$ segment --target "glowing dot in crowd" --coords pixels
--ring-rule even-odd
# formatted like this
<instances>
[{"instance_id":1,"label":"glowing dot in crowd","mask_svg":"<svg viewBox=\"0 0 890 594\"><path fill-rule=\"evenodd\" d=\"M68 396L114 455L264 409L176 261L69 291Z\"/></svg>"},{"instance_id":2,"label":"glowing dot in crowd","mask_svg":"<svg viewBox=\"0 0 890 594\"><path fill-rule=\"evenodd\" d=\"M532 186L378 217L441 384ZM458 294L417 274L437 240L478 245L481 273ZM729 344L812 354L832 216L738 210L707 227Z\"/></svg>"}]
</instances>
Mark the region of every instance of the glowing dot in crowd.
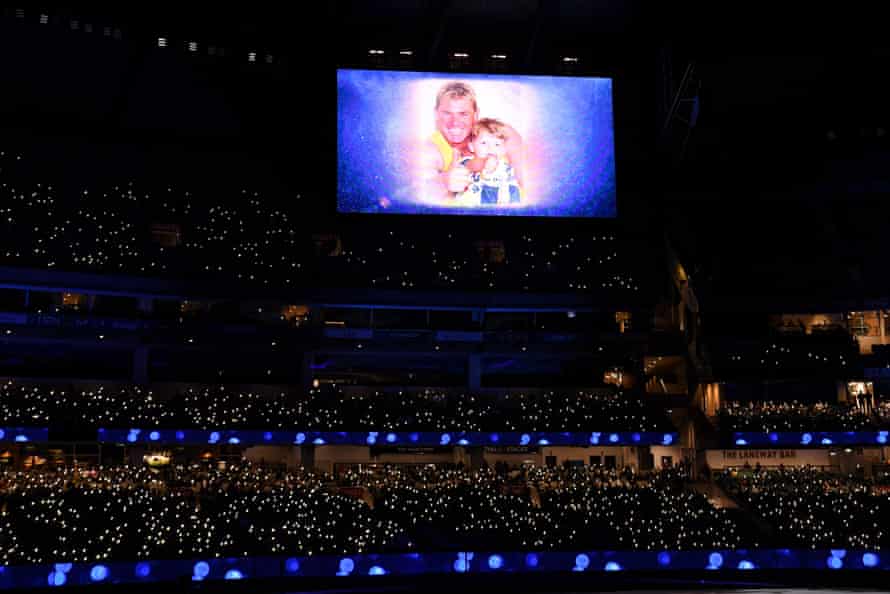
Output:
<instances>
[{"instance_id":1,"label":"glowing dot in crowd","mask_svg":"<svg viewBox=\"0 0 890 594\"><path fill-rule=\"evenodd\" d=\"M827 560L827 564L829 568L834 569L841 569L843 566L843 559L839 558L832 555Z\"/></svg>"},{"instance_id":2,"label":"glowing dot in crowd","mask_svg":"<svg viewBox=\"0 0 890 594\"><path fill-rule=\"evenodd\" d=\"M385 569L379 566L373 566L368 570L368 575L376 576L380 575L384 575L387 573Z\"/></svg>"},{"instance_id":3,"label":"glowing dot in crowd","mask_svg":"<svg viewBox=\"0 0 890 594\"><path fill-rule=\"evenodd\" d=\"M531 440L531 436L528 434L522 434L520 438L520 445L527 445L529 444Z\"/></svg>"},{"instance_id":4,"label":"glowing dot in crowd","mask_svg":"<svg viewBox=\"0 0 890 594\"><path fill-rule=\"evenodd\" d=\"M724 560L722 554L718 552L710 553L708 560L709 560L709 568L713 569L717 569L722 567Z\"/></svg>"},{"instance_id":5,"label":"glowing dot in crowd","mask_svg":"<svg viewBox=\"0 0 890 594\"><path fill-rule=\"evenodd\" d=\"M347 574L351 573L354 569L355 565L354 566L354 561L350 558L347 557L340 560L339 565L339 569L341 573Z\"/></svg>"},{"instance_id":6,"label":"glowing dot in crowd","mask_svg":"<svg viewBox=\"0 0 890 594\"><path fill-rule=\"evenodd\" d=\"M56 571L51 571L48 576L48 586L62 586L67 582L67 578L64 572Z\"/></svg>"},{"instance_id":7,"label":"glowing dot in crowd","mask_svg":"<svg viewBox=\"0 0 890 594\"><path fill-rule=\"evenodd\" d=\"M575 561L575 566L576 570L580 570L582 571L589 567L590 561L589 557L585 554L581 553L581 554L577 555Z\"/></svg>"},{"instance_id":8,"label":"glowing dot in crowd","mask_svg":"<svg viewBox=\"0 0 890 594\"><path fill-rule=\"evenodd\" d=\"M525 558L525 566L532 568L536 568L539 563L539 558L537 554L533 553L528 553Z\"/></svg>"},{"instance_id":9,"label":"glowing dot in crowd","mask_svg":"<svg viewBox=\"0 0 890 594\"><path fill-rule=\"evenodd\" d=\"M386 437L386 441L389 443L394 443L397 439L397 437L395 433L388 433Z\"/></svg>"},{"instance_id":10,"label":"glowing dot in crowd","mask_svg":"<svg viewBox=\"0 0 890 594\"><path fill-rule=\"evenodd\" d=\"M240 570L232 569L227 571L224 577L225 580L239 580L244 578L244 576Z\"/></svg>"},{"instance_id":11,"label":"glowing dot in crowd","mask_svg":"<svg viewBox=\"0 0 890 594\"><path fill-rule=\"evenodd\" d=\"M149 576L151 572L151 566L147 563L143 562L137 564L135 568L135 575L141 578L145 578Z\"/></svg>"},{"instance_id":12,"label":"glowing dot in crowd","mask_svg":"<svg viewBox=\"0 0 890 594\"><path fill-rule=\"evenodd\" d=\"M90 579L94 582L98 582L103 581L107 578L108 574L108 568L103 565L97 565L92 567L90 573Z\"/></svg>"},{"instance_id":13,"label":"glowing dot in crowd","mask_svg":"<svg viewBox=\"0 0 890 594\"><path fill-rule=\"evenodd\" d=\"M497 570L503 567L504 561L502 556L496 554L489 556L488 561L488 565L490 569Z\"/></svg>"},{"instance_id":14,"label":"glowing dot in crowd","mask_svg":"<svg viewBox=\"0 0 890 594\"><path fill-rule=\"evenodd\" d=\"M668 566L671 562L671 555L666 551L662 551L664 552L659 553L657 559L658 563L662 566Z\"/></svg>"},{"instance_id":15,"label":"glowing dot in crowd","mask_svg":"<svg viewBox=\"0 0 890 594\"><path fill-rule=\"evenodd\" d=\"M157 431L152 431L149 435L149 439L153 441L158 441L160 438L160 433Z\"/></svg>"},{"instance_id":16,"label":"glowing dot in crowd","mask_svg":"<svg viewBox=\"0 0 890 594\"><path fill-rule=\"evenodd\" d=\"M285 561L285 570L289 573L297 573L300 568L300 564L298 559L294 558L290 558Z\"/></svg>"},{"instance_id":17,"label":"glowing dot in crowd","mask_svg":"<svg viewBox=\"0 0 890 594\"><path fill-rule=\"evenodd\" d=\"M612 561L606 563L605 567L605 571L619 571L622 569L620 565L616 562Z\"/></svg>"},{"instance_id":18,"label":"glowing dot in crowd","mask_svg":"<svg viewBox=\"0 0 890 594\"><path fill-rule=\"evenodd\" d=\"M612 433L609 437L609 442L614 443L618 442L619 440L619 438L618 434Z\"/></svg>"},{"instance_id":19,"label":"glowing dot in crowd","mask_svg":"<svg viewBox=\"0 0 890 594\"><path fill-rule=\"evenodd\" d=\"M205 578L209 574L210 570L209 564L204 561L198 561L193 567L193 575L201 579Z\"/></svg>"},{"instance_id":20,"label":"glowing dot in crowd","mask_svg":"<svg viewBox=\"0 0 890 594\"><path fill-rule=\"evenodd\" d=\"M869 568L877 566L879 562L879 556L873 553L865 553L862 557L862 562L864 566Z\"/></svg>"},{"instance_id":21,"label":"glowing dot in crowd","mask_svg":"<svg viewBox=\"0 0 890 594\"><path fill-rule=\"evenodd\" d=\"M743 560L738 563L738 569L741 570L750 570L755 569L755 565L750 561L748 560Z\"/></svg>"},{"instance_id":22,"label":"glowing dot in crowd","mask_svg":"<svg viewBox=\"0 0 890 594\"><path fill-rule=\"evenodd\" d=\"M294 443L298 445L302 444L306 441L306 437L305 433L300 432L295 435Z\"/></svg>"}]
</instances>

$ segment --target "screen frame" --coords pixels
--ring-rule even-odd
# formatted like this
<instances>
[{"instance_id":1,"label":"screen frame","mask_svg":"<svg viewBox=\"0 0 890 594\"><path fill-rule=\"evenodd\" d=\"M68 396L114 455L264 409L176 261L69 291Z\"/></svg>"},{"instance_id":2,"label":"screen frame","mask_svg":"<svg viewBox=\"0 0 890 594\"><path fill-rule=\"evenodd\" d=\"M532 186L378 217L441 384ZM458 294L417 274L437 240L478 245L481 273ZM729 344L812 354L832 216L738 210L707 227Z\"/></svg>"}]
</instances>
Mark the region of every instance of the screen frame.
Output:
<instances>
[{"instance_id":1,"label":"screen frame","mask_svg":"<svg viewBox=\"0 0 890 594\"><path fill-rule=\"evenodd\" d=\"M609 73L585 72L573 75L539 72L505 72L489 73L476 70L458 71L404 69L394 68L375 68L365 65L352 65L338 64L332 71L334 98L332 120L332 133L333 155L332 161L334 198L332 206L332 213L335 220L356 225L367 225L370 217L384 221L400 221L412 225L433 224L437 221L460 224L456 221L463 221L470 227L485 225L489 227L515 226L517 221L526 221L532 224L550 223L566 223L575 226L581 224L603 229L615 229L622 219L622 209L618 191L620 163L619 158L620 139L617 98L621 77ZM458 214L443 212L429 213L403 212L377 213L341 211L339 207L339 111L339 73L342 71L394 72L439 75L445 78L458 78L462 76L475 76L505 78L514 77L572 79L608 79L611 83L611 114L613 175L615 182L615 215L610 217L578 216L574 215L554 216L531 214L526 215L516 214L491 215L466 213Z\"/></svg>"}]
</instances>

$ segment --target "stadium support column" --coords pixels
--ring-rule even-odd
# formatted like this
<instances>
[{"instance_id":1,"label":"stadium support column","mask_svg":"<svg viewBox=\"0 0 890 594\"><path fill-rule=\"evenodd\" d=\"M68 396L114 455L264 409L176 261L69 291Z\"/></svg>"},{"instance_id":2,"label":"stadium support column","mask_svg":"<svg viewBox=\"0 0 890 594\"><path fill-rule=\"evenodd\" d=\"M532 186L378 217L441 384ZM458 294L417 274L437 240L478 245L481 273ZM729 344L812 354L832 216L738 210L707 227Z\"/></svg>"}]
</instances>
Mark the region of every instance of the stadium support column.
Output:
<instances>
[{"instance_id":1,"label":"stadium support column","mask_svg":"<svg viewBox=\"0 0 890 594\"><path fill-rule=\"evenodd\" d=\"M149 357L149 347L145 345L139 345L135 350L133 354L133 363L132 367L133 371L133 382L138 385L144 384L148 383Z\"/></svg>"},{"instance_id":2,"label":"stadium support column","mask_svg":"<svg viewBox=\"0 0 890 594\"><path fill-rule=\"evenodd\" d=\"M481 353L471 353L468 358L467 363L467 389L474 392L479 390L481 385Z\"/></svg>"},{"instance_id":3,"label":"stadium support column","mask_svg":"<svg viewBox=\"0 0 890 594\"><path fill-rule=\"evenodd\" d=\"M880 344L883 345L887 344L886 339L885 317L887 313L884 309L878 311L878 321L880 340Z\"/></svg>"},{"instance_id":4,"label":"stadium support column","mask_svg":"<svg viewBox=\"0 0 890 594\"><path fill-rule=\"evenodd\" d=\"M146 317L151 316L154 310L154 300L150 297L142 297L138 299L138 304L137 304L139 312Z\"/></svg>"},{"instance_id":5,"label":"stadium support column","mask_svg":"<svg viewBox=\"0 0 890 594\"><path fill-rule=\"evenodd\" d=\"M300 381L300 385L305 393L306 392L313 387L313 382L314 378L313 373L313 365L315 360L313 352L305 352L302 356Z\"/></svg>"},{"instance_id":6,"label":"stadium support column","mask_svg":"<svg viewBox=\"0 0 890 594\"><path fill-rule=\"evenodd\" d=\"M470 470L477 470L483 467L485 463L484 458L484 446L471 446L466 448L468 454Z\"/></svg>"},{"instance_id":7,"label":"stadium support column","mask_svg":"<svg viewBox=\"0 0 890 594\"><path fill-rule=\"evenodd\" d=\"M311 470L315 469L315 463L316 445L304 445L306 444L300 446L300 464L304 469Z\"/></svg>"}]
</instances>

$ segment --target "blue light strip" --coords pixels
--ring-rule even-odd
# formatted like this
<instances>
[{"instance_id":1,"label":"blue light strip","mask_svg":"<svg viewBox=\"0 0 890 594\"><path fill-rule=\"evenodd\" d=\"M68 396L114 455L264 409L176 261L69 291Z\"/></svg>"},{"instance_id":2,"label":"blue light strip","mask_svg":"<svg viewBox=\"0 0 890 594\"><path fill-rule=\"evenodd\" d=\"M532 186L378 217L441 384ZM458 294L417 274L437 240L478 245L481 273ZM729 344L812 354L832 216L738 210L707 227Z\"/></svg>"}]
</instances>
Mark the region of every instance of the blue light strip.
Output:
<instances>
[{"instance_id":1,"label":"blue light strip","mask_svg":"<svg viewBox=\"0 0 890 594\"><path fill-rule=\"evenodd\" d=\"M29 442L44 442L48 441L50 431L46 428L33 428L11 427L0 427L0 442L26 443Z\"/></svg>"},{"instance_id":2,"label":"blue light strip","mask_svg":"<svg viewBox=\"0 0 890 594\"><path fill-rule=\"evenodd\" d=\"M583 572L703 570L724 571L789 570L890 570L890 554L861 550L809 550L764 549L754 550L648 551L506 552L473 552L300 556L87 563L65 563L0 567L0 589L21 588L45 588L49 586L167 582L186 580L199 581L315 577L344 577L462 573Z\"/></svg>"},{"instance_id":3,"label":"blue light strip","mask_svg":"<svg viewBox=\"0 0 890 594\"><path fill-rule=\"evenodd\" d=\"M300 445L349 445L402 447L425 446L526 446L530 447L547 446L625 446L670 445L678 443L678 434L661 432L403 432L384 432L277 431L223 430L174 430L143 428L126 429L99 429L97 441L107 443L208 445L213 444L249 445L255 444Z\"/></svg>"},{"instance_id":4,"label":"blue light strip","mask_svg":"<svg viewBox=\"0 0 890 594\"><path fill-rule=\"evenodd\" d=\"M816 447L828 447L842 445L858 446L871 445L879 446L886 445L890 439L890 431L886 430L879 431L819 432L733 432L732 443L740 447L748 446L759 447L799 447L803 446Z\"/></svg>"}]
</instances>

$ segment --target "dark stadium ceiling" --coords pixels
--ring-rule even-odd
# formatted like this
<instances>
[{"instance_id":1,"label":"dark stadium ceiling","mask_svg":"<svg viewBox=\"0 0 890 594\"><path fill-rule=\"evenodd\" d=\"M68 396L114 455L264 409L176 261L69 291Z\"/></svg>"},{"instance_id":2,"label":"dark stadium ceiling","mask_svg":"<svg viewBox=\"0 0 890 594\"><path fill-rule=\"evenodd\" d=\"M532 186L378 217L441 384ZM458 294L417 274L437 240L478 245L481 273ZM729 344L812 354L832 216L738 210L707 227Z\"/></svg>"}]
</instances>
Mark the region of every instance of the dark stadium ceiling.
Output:
<instances>
[{"instance_id":1,"label":"dark stadium ceiling","mask_svg":"<svg viewBox=\"0 0 890 594\"><path fill-rule=\"evenodd\" d=\"M551 0L338 0L330 2L293 3L283 8L251 4L213 5L182 3L173 8L123 2L101 10L73 7L45 10L57 24L56 33L16 25L37 20L42 9L25 4L0 8L4 36L0 36L9 90L0 101L0 110L17 114L11 125L48 126L119 126L124 129L184 131L186 135L236 136L268 125L267 119L292 100L281 94L308 77L317 77L336 62L362 63L371 47L414 50L417 68L446 68L448 53L461 47L477 54L497 50L510 56L510 70L545 72L566 54L580 55L586 70L639 81L640 125L655 130L659 49L669 47L676 71L694 59L701 82L700 115L688 146L687 161L723 164L711 170L725 176L726 161L755 170L782 169L788 161L815 162L802 156L859 138L890 139L886 74L890 69L890 44L878 30L884 21L873 16L835 10L823 14L809 9L743 6L712 8L709 13L640 1ZM210 45L232 47L242 61L249 47L286 65L257 79L250 73L217 71L214 61L184 53L183 45L194 38L205 49ZM73 21L115 25L122 30L123 42L116 51L97 43L77 42L68 25ZM161 35L169 38L172 51L160 56L153 46ZM628 113L626 97L615 100L617 109ZM160 106L170 106L159 120Z\"/></svg>"}]
</instances>

